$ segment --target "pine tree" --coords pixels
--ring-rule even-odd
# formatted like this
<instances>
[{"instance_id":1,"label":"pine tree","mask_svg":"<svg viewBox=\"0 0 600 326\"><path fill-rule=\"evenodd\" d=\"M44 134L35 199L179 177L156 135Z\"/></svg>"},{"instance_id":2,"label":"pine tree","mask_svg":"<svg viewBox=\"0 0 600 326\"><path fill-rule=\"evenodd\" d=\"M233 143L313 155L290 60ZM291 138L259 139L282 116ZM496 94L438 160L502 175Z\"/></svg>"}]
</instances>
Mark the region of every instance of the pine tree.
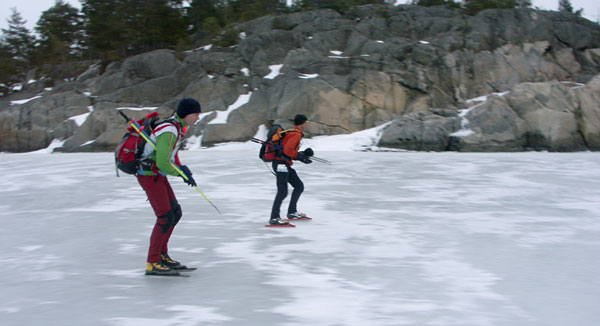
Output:
<instances>
[{"instance_id":1,"label":"pine tree","mask_svg":"<svg viewBox=\"0 0 600 326\"><path fill-rule=\"evenodd\" d=\"M0 43L0 96L3 96L9 94L13 86L19 82L19 74L18 65L12 54L10 49L6 44Z\"/></svg>"},{"instance_id":2,"label":"pine tree","mask_svg":"<svg viewBox=\"0 0 600 326\"><path fill-rule=\"evenodd\" d=\"M582 16L583 12L583 8L581 8L575 11L570 1L571 0L559 0L559 11L564 12L574 13L579 16Z\"/></svg>"},{"instance_id":3,"label":"pine tree","mask_svg":"<svg viewBox=\"0 0 600 326\"><path fill-rule=\"evenodd\" d=\"M124 54L136 54L161 48L173 48L187 36L186 30L186 26L182 10L178 5L182 1L156 0L128 0L116 7L117 14L120 18L119 28L125 33L124 38L127 43Z\"/></svg>"},{"instance_id":4,"label":"pine tree","mask_svg":"<svg viewBox=\"0 0 600 326\"><path fill-rule=\"evenodd\" d=\"M193 25L193 32L197 32L201 30L207 19L212 18L214 19L209 23L214 26L214 21L215 19L219 26L223 26L224 24L222 13L222 7L220 1L216 0L192 0L189 8L187 13L187 17L189 24Z\"/></svg>"},{"instance_id":5,"label":"pine tree","mask_svg":"<svg viewBox=\"0 0 600 326\"><path fill-rule=\"evenodd\" d=\"M414 5L418 5L428 7L433 6L444 5L448 5L456 8L460 8L460 3L456 2L452 0L413 0L412 3Z\"/></svg>"},{"instance_id":6,"label":"pine tree","mask_svg":"<svg viewBox=\"0 0 600 326\"><path fill-rule=\"evenodd\" d=\"M572 13L573 11L573 7L570 1L571 0L559 0L559 6L558 10L562 12L568 12Z\"/></svg>"},{"instance_id":7,"label":"pine tree","mask_svg":"<svg viewBox=\"0 0 600 326\"><path fill-rule=\"evenodd\" d=\"M15 8L11 8L11 17L7 20L8 24L8 29L2 29L3 34L1 41L6 50L13 60L14 59L22 69L30 68L32 55L35 48L35 38L29 30L25 27L26 22Z\"/></svg>"},{"instance_id":8,"label":"pine tree","mask_svg":"<svg viewBox=\"0 0 600 326\"><path fill-rule=\"evenodd\" d=\"M83 19L78 10L78 9L60 0L56 0L55 5L42 13L35 29L40 36L40 51L43 52L45 59L53 58L60 58L64 60L68 55L81 55L82 51L83 35Z\"/></svg>"},{"instance_id":9,"label":"pine tree","mask_svg":"<svg viewBox=\"0 0 600 326\"><path fill-rule=\"evenodd\" d=\"M267 15L275 14L282 11L285 6L285 1L279 0L235 0L228 2L228 10L232 13L228 16L232 17L230 23L247 21Z\"/></svg>"},{"instance_id":10,"label":"pine tree","mask_svg":"<svg viewBox=\"0 0 600 326\"><path fill-rule=\"evenodd\" d=\"M98 57L108 61L119 59L117 48L123 43L123 35L119 29L120 21L116 11L117 7L123 0L82 0L82 12L84 15L84 25L88 54L92 57Z\"/></svg>"},{"instance_id":11,"label":"pine tree","mask_svg":"<svg viewBox=\"0 0 600 326\"><path fill-rule=\"evenodd\" d=\"M294 3L294 5L304 10L327 8L342 11L349 8L353 6L371 4L383 4L386 2L383 0L299 0Z\"/></svg>"},{"instance_id":12,"label":"pine tree","mask_svg":"<svg viewBox=\"0 0 600 326\"><path fill-rule=\"evenodd\" d=\"M82 11L85 15L86 20L85 29L90 51L94 56L100 56L109 61L118 60L128 56L161 48L175 48L180 42L185 42L188 36L186 22L183 15L182 0L82 0Z\"/></svg>"},{"instance_id":13,"label":"pine tree","mask_svg":"<svg viewBox=\"0 0 600 326\"><path fill-rule=\"evenodd\" d=\"M517 0L465 0L463 3L469 14L474 15L483 10L488 9L507 9L516 8L518 4Z\"/></svg>"}]
</instances>

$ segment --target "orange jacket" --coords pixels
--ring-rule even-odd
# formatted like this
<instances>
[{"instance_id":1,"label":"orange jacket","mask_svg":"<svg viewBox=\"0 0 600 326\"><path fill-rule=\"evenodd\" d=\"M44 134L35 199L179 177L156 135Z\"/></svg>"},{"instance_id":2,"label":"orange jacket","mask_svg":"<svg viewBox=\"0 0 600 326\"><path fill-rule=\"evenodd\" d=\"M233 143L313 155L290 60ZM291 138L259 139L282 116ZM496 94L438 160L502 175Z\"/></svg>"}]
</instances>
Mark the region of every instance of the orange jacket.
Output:
<instances>
[{"instance_id":1,"label":"orange jacket","mask_svg":"<svg viewBox=\"0 0 600 326\"><path fill-rule=\"evenodd\" d=\"M282 143L283 151L284 155L292 159L293 160L297 159L301 140L304 135L303 131L297 126L295 128L296 131L291 131L287 133L283 139ZM294 164L290 160L286 161L289 165Z\"/></svg>"}]
</instances>

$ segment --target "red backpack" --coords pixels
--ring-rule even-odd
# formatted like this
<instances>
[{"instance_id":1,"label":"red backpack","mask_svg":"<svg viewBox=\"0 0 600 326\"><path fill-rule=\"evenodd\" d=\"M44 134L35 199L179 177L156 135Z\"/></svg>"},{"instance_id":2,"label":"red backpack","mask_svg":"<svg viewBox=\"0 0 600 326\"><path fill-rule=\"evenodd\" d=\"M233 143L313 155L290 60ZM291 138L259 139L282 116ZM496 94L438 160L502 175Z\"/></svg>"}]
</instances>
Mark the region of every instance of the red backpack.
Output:
<instances>
[{"instance_id":1,"label":"red backpack","mask_svg":"<svg viewBox=\"0 0 600 326\"><path fill-rule=\"evenodd\" d=\"M285 135L289 132L294 132L298 130L294 129L290 129L284 130L279 124L274 124L268 132L266 140L263 142L259 152L259 157L265 162L270 162L276 160L286 159L283 150L282 142Z\"/></svg>"},{"instance_id":2,"label":"red backpack","mask_svg":"<svg viewBox=\"0 0 600 326\"><path fill-rule=\"evenodd\" d=\"M140 167L142 155L147 141L131 126L129 126L126 132L117 146L115 150L115 161L118 177L118 169L128 174L136 174ZM147 136L150 136L159 119L157 112L152 112L136 122L141 126L140 130L145 132Z\"/></svg>"}]
</instances>

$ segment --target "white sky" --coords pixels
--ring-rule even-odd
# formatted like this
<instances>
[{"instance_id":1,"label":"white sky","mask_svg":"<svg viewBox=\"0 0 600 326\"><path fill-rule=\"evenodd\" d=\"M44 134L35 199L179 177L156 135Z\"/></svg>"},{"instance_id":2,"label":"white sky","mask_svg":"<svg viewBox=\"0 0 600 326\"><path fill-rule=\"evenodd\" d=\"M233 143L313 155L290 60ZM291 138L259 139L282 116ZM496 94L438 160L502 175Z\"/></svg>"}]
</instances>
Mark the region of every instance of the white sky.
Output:
<instances>
[{"instance_id":1,"label":"white sky","mask_svg":"<svg viewBox=\"0 0 600 326\"><path fill-rule=\"evenodd\" d=\"M55 0L2 0L0 7L0 28L7 28L7 20L10 16L10 8L15 7L21 14L24 19L27 20L27 27L31 30L35 26L42 12L48 9L54 5ZM570 0L575 10L582 8L584 9L584 17L593 21L600 21L600 1L596 0ZM532 0L534 7L538 7L542 9L553 10L557 10L558 6L558 0ZM79 0L64 0L64 1L80 9L80 4ZM410 0L398 0L397 3L406 3Z\"/></svg>"},{"instance_id":2,"label":"white sky","mask_svg":"<svg viewBox=\"0 0 600 326\"><path fill-rule=\"evenodd\" d=\"M0 28L7 28L8 24L7 21L11 14L11 8L15 7L22 17L27 21L26 26L32 31L43 11L45 11L50 8L55 4L55 0L1 0L2 4L0 6ZM63 0L66 2L77 8L81 8L79 0Z\"/></svg>"}]
</instances>

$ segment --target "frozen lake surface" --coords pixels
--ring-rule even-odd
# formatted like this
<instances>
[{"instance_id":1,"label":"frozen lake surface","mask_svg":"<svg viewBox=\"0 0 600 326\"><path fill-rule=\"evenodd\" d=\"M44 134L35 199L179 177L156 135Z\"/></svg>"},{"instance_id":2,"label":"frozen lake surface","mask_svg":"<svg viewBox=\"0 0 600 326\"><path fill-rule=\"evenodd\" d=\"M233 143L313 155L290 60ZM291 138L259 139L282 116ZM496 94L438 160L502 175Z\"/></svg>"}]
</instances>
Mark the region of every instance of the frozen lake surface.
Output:
<instances>
[{"instance_id":1,"label":"frozen lake surface","mask_svg":"<svg viewBox=\"0 0 600 326\"><path fill-rule=\"evenodd\" d=\"M224 213L220 216L199 194L176 177L170 179L185 213L170 242L170 256L199 269L187 279L143 276L150 232L155 220L144 193L131 175L116 178L112 154L0 154L0 221L0 258L3 268L0 320L2 325L73 325L156 326L229 325L334 326L424 325L595 326L600 320L600 256L600 153L500 153L496 154L428 153L316 152L336 164L294 164L306 187L298 207L315 219L297 223L297 228L275 229L264 228L275 193L275 180L253 151L202 150L181 152L182 161L191 168L200 188Z\"/></svg>"}]
</instances>

